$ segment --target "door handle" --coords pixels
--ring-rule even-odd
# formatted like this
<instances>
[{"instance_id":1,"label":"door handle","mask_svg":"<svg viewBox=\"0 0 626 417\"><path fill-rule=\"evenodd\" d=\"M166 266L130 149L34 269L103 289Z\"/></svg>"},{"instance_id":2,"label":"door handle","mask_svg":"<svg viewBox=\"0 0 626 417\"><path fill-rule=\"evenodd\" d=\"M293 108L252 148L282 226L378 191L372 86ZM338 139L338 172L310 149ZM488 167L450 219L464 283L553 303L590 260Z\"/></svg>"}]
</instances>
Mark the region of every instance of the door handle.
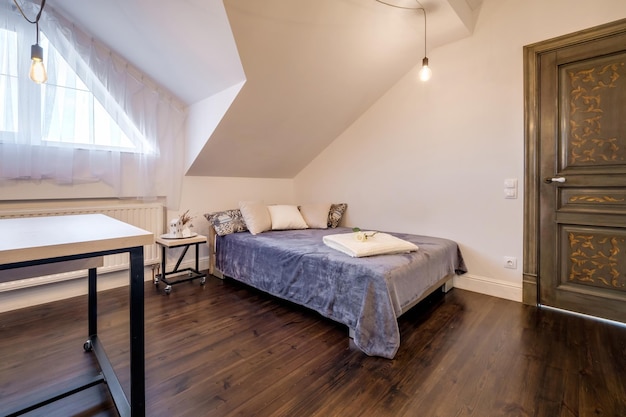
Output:
<instances>
[{"instance_id":1,"label":"door handle","mask_svg":"<svg viewBox=\"0 0 626 417\"><path fill-rule=\"evenodd\" d=\"M544 182L548 184L555 183L564 183L566 182L566 178L562 177L551 177L553 178L547 177L549 178L545 178Z\"/></svg>"}]
</instances>

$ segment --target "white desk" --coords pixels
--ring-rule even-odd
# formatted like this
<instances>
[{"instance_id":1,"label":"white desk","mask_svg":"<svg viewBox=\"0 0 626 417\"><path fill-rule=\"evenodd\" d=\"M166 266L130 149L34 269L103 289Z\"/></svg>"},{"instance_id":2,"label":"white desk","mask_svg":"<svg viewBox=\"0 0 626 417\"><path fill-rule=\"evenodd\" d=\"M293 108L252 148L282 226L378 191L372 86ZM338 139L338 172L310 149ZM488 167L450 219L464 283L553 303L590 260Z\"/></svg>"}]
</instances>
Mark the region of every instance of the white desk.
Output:
<instances>
[{"instance_id":1,"label":"white desk","mask_svg":"<svg viewBox=\"0 0 626 417\"><path fill-rule=\"evenodd\" d=\"M102 382L106 382L114 401L119 414L123 416L143 417L145 412L144 311L143 291L144 287L143 246L155 243L152 233L101 214L0 219L0 270L4 281L11 279L10 269L29 267L45 269L44 265L70 262L75 263L78 259L97 258L111 254L128 252L130 257L130 404L127 398L97 336L97 279L96 268L89 264L88 325L88 338L83 347L87 350L93 350L101 369L101 375L88 383L73 387L65 392L17 411L9 415L19 415ZM21 274L16 274L17 279L21 278Z\"/></svg>"}]
</instances>

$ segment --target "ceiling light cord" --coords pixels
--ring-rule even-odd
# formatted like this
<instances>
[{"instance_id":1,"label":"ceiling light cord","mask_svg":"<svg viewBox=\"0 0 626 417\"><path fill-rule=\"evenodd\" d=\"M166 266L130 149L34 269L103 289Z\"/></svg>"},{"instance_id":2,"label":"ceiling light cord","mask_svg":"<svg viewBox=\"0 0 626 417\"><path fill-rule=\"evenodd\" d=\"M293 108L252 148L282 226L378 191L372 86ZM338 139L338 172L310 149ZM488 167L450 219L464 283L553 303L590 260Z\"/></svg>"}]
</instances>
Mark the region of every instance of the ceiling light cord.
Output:
<instances>
[{"instance_id":1,"label":"ceiling light cord","mask_svg":"<svg viewBox=\"0 0 626 417\"><path fill-rule=\"evenodd\" d=\"M419 72L419 76L420 80L424 81L428 81L432 75L432 71L429 66L429 61L427 55L427 18L425 9L421 7L424 17L424 57L422 61L422 67Z\"/></svg>"},{"instance_id":2,"label":"ceiling light cord","mask_svg":"<svg viewBox=\"0 0 626 417\"><path fill-rule=\"evenodd\" d=\"M424 20L424 57L422 61L422 67L419 72L419 78L423 81L428 81L432 75L432 71L429 66L429 61L427 55L427 20L426 11L422 4L417 0L415 0L419 7L409 7L393 4L383 0L375 0L382 4L396 8L408 10L420 10L423 12Z\"/></svg>"},{"instance_id":3,"label":"ceiling light cord","mask_svg":"<svg viewBox=\"0 0 626 417\"><path fill-rule=\"evenodd\" d=\"M43 62L43 49L39 44L39 23L46 1L47 0L42 0L39 11L36 16L35 20L31 20L27 17L22 8L16 0L13 0L17 8L26 21L36 25L36 44L31 46L31 59L32 61L29 74L30 78L35 82L39 84L47 82L47 74Z\"/></svg>"},{"instance_id":4,"label":"ceiling light cord","mask_svg":"<svg viewBox=\"0 0 626 417\"><path fill-rule=\"evenodd\" d=\"M35 19L36 20L30 20L26 15L21 7L17 1L18 0L13 0L17 8L20 12L26 21L27 20L29 23L34 24L38 24L45 4L46 0L42 0L40 9Z\"/></svg>"},{"instance_id":5,"label":"ceiling light cord","mask_svg":"<svg viewBox=\"0 0 626 417\"><path fill-rule=\"evenodd\" d=\"M375 0L378 2L385 5L397 8L409 10L417 10L424 9L423 5L417 0L415 0L419 7L409 7L397 5L381 0Z\"/></svg>"}]
</instances>

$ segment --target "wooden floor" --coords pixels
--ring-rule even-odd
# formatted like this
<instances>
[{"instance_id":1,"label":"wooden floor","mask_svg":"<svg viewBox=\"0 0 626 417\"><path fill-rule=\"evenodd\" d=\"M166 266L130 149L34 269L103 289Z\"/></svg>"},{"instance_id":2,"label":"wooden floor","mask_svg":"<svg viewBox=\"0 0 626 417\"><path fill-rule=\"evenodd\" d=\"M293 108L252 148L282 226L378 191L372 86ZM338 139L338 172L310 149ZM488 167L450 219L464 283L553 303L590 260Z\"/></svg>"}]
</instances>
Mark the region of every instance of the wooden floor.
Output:
<instances>
[{"instance_id":1,"label":"wooden floor","mask_svg":"<svg viewBox=\"0 0 626 417\"><path fill-rule=\"evenodd\" d=\"M544 310L457 289L428 299L399 319L402 343L395 360L365 356L349 342L346 329L312 312L275 299L236 283L210 277L204 287L197 282L176 285L169 296L146 282L146 416L413 416L426 417L475 416L480 417L503 416L626 416L626 328L558 312ZM0 412L3 416L26 400L47 394L82 376L95 374L93 355L82 351L87 331L85 296L73 299L0 314ZM128 390L128 288L102 292L99 299L99 335L124 387ZM100 385L27 415L31 416L110 416L117 415L104 387Z\"/></svg>"}]
</instances>

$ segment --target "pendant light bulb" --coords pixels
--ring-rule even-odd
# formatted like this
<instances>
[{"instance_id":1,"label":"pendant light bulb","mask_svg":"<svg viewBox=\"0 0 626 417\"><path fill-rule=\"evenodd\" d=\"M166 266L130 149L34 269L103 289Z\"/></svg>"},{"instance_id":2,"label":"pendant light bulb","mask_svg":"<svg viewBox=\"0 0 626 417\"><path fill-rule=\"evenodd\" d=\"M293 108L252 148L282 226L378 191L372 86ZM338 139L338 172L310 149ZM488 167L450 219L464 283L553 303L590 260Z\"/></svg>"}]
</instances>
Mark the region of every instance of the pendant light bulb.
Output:
<instances>
[{"instance_id":1,"label":"pendant light bulb","mask_svg":"<svg viewBox=\"0 0 626 417\"><path fill-rule=\"evenodd\" d=\"M428 63L428 58L424 56L423 60L422 67L419 72L419 77L421 81L427 81L431 78L432 74L432 70L429 68Z\"/></svg>"},{"instance_id":2,"label":"pendant light bulb","mask_svg":"<svg viewBox=\"0 0 626 417\"><path fill-rule=\"evenodd\" d=\"M47 74L43 62L43 48L39 44L31 45L31 59L32 61L30 69L29 75L32 81L39 84L47 82Z\"/></svg>"}]
</instances>

